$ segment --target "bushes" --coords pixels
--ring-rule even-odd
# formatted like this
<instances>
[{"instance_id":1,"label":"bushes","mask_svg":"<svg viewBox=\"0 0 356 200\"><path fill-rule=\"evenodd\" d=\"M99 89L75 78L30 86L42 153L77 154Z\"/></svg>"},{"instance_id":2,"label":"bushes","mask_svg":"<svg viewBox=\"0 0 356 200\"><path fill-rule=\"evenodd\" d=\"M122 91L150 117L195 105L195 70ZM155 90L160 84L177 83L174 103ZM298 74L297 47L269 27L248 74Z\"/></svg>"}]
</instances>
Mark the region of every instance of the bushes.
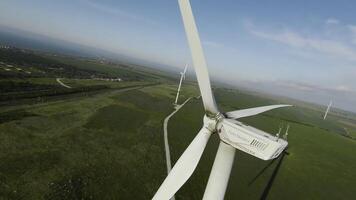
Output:
<instances>
[{"instance_id":1,"label":"bushes","mask_svg":"<svg viewBox=\"0 0 356 200\"><path fill-rule=\"evenodd\" d=\"M92 70L85 69L81 69L71 65L62 63L53 59L47 58L43 56L38 55L30 51L26 50L22 50L14 48L10 48L12 49L0 50L0 57L2 62L16 66L21 66L21 68L28 68L33 67L40 71L45 72L45 75L41 76L52 77L57 77L80 78L90 78L93 76L98 77L117 78L104 73ZM28 75L20 73L5 73L4 76L18 77L37 77L42 74L35 73L32 75Z\"/></svg>"},{"instance_id":2,"label":"bushes","mask_svg":"<svg viewBox=\"0 0 356 200\"><path fill-rule=\"evenodd\" d=\"M104 85L84 86L85 87L72 88L70 89L55 85L38 84L34 84L29 82L20 82L4 81L0 83L0 101L6 101L24 99L42 97L48 97L64 95L79 93L90 92L99 90L108 89L108 87Z\"/></svg>"}]
</instances>

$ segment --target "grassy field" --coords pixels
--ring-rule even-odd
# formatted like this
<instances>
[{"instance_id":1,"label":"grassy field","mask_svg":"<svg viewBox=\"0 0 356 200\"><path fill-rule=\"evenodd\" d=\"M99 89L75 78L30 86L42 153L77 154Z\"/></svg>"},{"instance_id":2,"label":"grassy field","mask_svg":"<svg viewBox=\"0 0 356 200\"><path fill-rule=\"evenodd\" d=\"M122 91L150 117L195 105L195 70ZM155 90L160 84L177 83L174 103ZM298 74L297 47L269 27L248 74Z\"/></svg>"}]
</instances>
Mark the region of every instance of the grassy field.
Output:
<instances>
[{"instance_id":1,"label":"grassy field","mask_svg":"<svg viewBox=\"0 0 356 200\"><path fill-rule=\"evenodd\" d=\"M276 133L280 125L290 124L288 155L284 156L278 171L273 175L279 160L272 163L258 160L244 153L237 152L229 186L226 195L226 199L304 199L353 199L355 193L354 184L356 180L356 173L353 166L356 166L356 158L354 154L356 147L356 141L342 136L338 132L343 125L335 121L326 121L320 120L320 113L299 107L295 107L282 110L269 112L257 117L246 118L241 121L272 133ZM194 100L185 107L171 119L169 126L169 137L172 151L172 159L176 160L194 137L202 124L203 109L200 100ZM177 199L201 199L203 194L218 145L218 136L214 135L209 143L196 172L184 187L176 195ZM277 103L270 100L264 100L258 97L234 91L218 89L217 94L217 100L225 111L233 109ZM271 165L260 176L256 177L267 165ZM272 175L275 179L270 183Z\"/></svg>"},{"instance_id":2,"label":"grassy field","mask_svg":"<svg viewBox=\"0 0 356 200\"><path fill-rule=\"evenodd\" d=\"M15 57L25 56L26 62L17 62L11 54L2 63L6 68L8 64L30 70L43 70L49 74L32 76L19 72L0 71L1 78L0 113L0 199L145 199L150 199L156 191L166 176L162 123L165 117L173 111L173 102L175 97L177 80L160 72L155 74L152 70L142 70L129 65L117 64L93 60L45 55L32 56L20 54ZM323 107L314 107L310 104L292 101L297 106L290 108L277 110L253 117L240 120L271 133L276 133L279 127L290 125L288 153L273 162L267 162L256 159L238 151L226 195L226 199L354 199L356 178L356 157L354 153L356 149L356 118L354 114L334 109L326 120L322 120ZM174 163L196 135L202 124L203 108L200 98L194 98L170 119L168 129L172 160ZM205 188L218 146L219 140L218 135L212 135L198 168L191 178L176 195L177 199L201 199ZM256 106L291 102L287 99L280 99L233 89L215 88L217 102L223 112ZM199 95L196 84L184 82L180 102ZM88 75L92 72L97 76L109 78L118 76L128 78L120 83L106 80L95 80ZM70 85L72 89L62 87L56 80L59 74L65 84ZM46 70L46 63L56 69L52 71ZM35 68L34 63L40 63L40 68Z\"/></svg>"},{"instance_id":3,"label":"grassy field","mask_svg":"<svg viewBox=\"0 0 356 200\"><path fill-rule=\"evenodd\" d=\"M115 64L95 59L81 58L75 58L60 56L56 56L49 54L14 48L0 50L0 106L10 106L39 103L72 97L89 95L127 87L151 84L157 84L166 78L163 77L159 78L155 77L150 73L144 74L140 72L136 72L124 64ZM64 87L56 80L59 78L72 88Z\"/></svg>"},{"instance_id":4,"label":"grassy field","mask_svg":"<svg viewBox=\"0 0 356 200\"><path fill-rule=\"evenodd\" d=\"M23 51L16 49L12 49L7 52L2 51L1 64L7 67L11 65L11 70L0 70L0 84L1 88L0 101L0 199L116 199L120 198L129 199L145 199L155 191L164 175L160 172L165 170L162 148L161 135L161 122L165 115L173 109L165 96L153 95L145 91L152 87L151 91L167 90L168 86L159 86L159 81L148 75L127 70L117 65L113 68L100 63L88 60L73 58L72 63L68 63L63 59L57 60L47 55L37 55L30 51ZM72 88L65 88L56 81L57 77ZM155 103L157 110L144 108L150 103ZM122 78L122 82L114 82L107 79L118 77ZM94 80L90 75L94 75L105 80ZM35 69L37 73L24 73ZM23 70L14 71L15 67Z\"/></svg>"},{"instance_id":5,"label":"grassy field","mask_svg":"<svg viewBox=\"0 0 356 200\"><path fill-rule=\"evenodd\" d=\"M89 98L75 99L27 108L25 113L19 118L9 120L0 124L0 146L1 150L0 177L0 197L12 199L119 199L144 199L151 195L156 189L164 175L165 167L163 153L161 122L164 117L171 109L171 105L165 97L153 96L145 92L146 88L138 90L118 91L107 94L101 94ZM145 109L149 97L156 104L155 109ZM14 112L23 112L16 109Z\"/></svg>"},{"instance_id":6,"label":"grassy field","mask_svg":"<svg viewBox=\"0 0 356 200\"><path fill-rule=\"evenodd\" d=\"M166 174L162 130L162 120L172 111L176 85L161 85L112 91L85 97L79 97L18 108L14 108L6 113L13 112L14 117L0 123L0 157L2 161L0 165L0 196L12 199L149 199L160 185ZM279 124L291 124L289 140L290 147L268 195L268 199L351 199L354 193L355 173L353 169L356 162L353 152L356 146L355 141L342 136L333 130L338 130L338 123L320 121L307 110L298 107L289 109L271 112L258 117L248 118L242 121L273 133L277 132ZM254 177L269 163L252 158L238 151L226 199L260 199L278 161L274 162L258 179ZM203 111L200 99L193 99L172 118L169 124L169 136L173 162L177 159L201 127ZM210 141L201 162L193 176L177 195L177 199L201 199L218 145L218 136L214 135ZM243 93L222 89L216 89L217 99L223 110L227 110L276 103L271 100L266 100ZM184 86L181 101L190 96L197 96L197 90L194 85ZM315 121L308 121L307 115Z\"/></svg>"}]
</instances>

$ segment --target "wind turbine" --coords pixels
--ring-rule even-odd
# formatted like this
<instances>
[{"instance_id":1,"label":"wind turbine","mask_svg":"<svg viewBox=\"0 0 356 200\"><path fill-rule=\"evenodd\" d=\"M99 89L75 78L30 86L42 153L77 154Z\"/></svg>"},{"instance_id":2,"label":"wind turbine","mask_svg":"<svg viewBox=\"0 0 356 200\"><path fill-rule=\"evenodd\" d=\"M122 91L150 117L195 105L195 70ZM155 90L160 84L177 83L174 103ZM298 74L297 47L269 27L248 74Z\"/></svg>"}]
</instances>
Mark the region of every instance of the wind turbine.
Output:
<instances>
[{"instance_id":1,"label":"wind turbine","mask_svg":"<svg viewBox=\"0 0 356 200\"><path fill-rule=\"evenodd\" d=\"M154 196L153 200L166 200L171 198L191 176L197 166L208 141L212 134L218 134L221 139L218 150L207 185L203 199L219 200L224 198L229 178L235 155L235 150L238 149L263 160L269 160L278 157L288 145L287 141L280 139L265 132L244 124L235 119L256 115L274 109L289 106L291 105L275 105L251 108L224 113L220 112L217 106L212 91L208 71L200 40L194 19L189 0L178 0L179 5L182 16L187 37L192 56L194 66L205 110L205 114L203 118L203 126L196 136L178 160Z\"/></svg>"},{"instance_id":2,"label":"wind turbine","mask_svg":"<svg viewBox=\"0 0 356 200\"><path fill-rule=\"evenodd\" d=\"M184 71L179 73L181 74L181 76L178 88L176 97L175 102L174 104L177 105L178 100L180 91L181 89L181 85L184 78L185 81L185 76L187 69L188 65L186 65Z\"/></svg>"},{"instance_id":3,"label":"wind turbine","mask_svg":"<svg viewBox=\"0 0 356 200\"><path fill-rule=\"evenodd\" d=\"M332 101L331 100L325 112L323 119L325 120L332 105Z\"/></svg>"}]
</instances>

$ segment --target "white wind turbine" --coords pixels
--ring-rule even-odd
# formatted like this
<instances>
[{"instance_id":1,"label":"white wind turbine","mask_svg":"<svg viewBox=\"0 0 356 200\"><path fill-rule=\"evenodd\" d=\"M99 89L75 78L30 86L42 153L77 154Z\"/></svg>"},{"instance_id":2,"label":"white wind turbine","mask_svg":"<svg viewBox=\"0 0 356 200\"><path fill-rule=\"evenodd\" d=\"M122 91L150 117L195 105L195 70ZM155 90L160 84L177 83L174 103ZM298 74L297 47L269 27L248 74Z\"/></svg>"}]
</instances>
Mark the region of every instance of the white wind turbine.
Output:
<instances>
[{"instance_id":1,"label":"white wind turbine","mask_svg":"<svg viewBox=\"0 0 356 200\"><path fill-rule=\"evenodd\" d=\"M173 104L177 105L178 100L180 92L183 79L185 80L185 77L188 65L186 65L184 71L179 73L181 74L181 75L179 84L175 100L175 103Z\"/></svg>"},{"instance_id":2,"label":"white wind turbine","mask_svg":"<svg viewBox=\"0 0 356 200\"><path fill-rule=\"evenodd\" d=\"M325 120L329 112L333 102L331 100L325 112L323 119Z\"/></svg>"},{"instance_id":3,"label":"white wind turbine","mask_svg":"<svg viewBox=\"0 0 356 200\"><path fill-rule=\"evenodd\" d=\"M275 105L245 109L224 113L219 111L212 93L209 76L203 51L191 8L189 0L178 0L190 49L197 78L205 110L205 115L203 119L203 126L199 132L178 160L154 196L153 200L167 200L171 198L191 176L198 164L209 138L213 134L218 134L220 138L219 148L215 159L203 199L208 199L215 200L224 199L224 197L235 155L235 149L238 149L263 160L269 160L278 157L288 145L287 141L237 121L236 119L255 115L277 108L289 106L290 105Z\"/></svg>"}]
</instances>

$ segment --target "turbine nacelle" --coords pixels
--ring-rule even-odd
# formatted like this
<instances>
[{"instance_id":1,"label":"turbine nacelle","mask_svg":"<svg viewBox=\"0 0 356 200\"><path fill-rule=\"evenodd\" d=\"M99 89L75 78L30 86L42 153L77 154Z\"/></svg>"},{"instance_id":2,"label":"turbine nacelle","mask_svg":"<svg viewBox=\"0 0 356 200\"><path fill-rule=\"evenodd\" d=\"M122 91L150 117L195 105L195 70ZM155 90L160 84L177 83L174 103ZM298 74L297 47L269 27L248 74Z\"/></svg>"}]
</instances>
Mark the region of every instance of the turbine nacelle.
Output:
<instances>
[{"instance_id":1,"label":"turbine nacelle","mask_svg":"<svg viewBox=\"0 0 356 200\"><path fill-rule=\"evenodd\" d=\"M230 119L225 118L218 123L218 128L217 129L221 140L235 148L254 156L261 159L266 160L270 160L275 158L279 156L282 151L288 146L288 142L280 138L274 136L268 133L242 123L236 120Z\"/></svg>"},{"instance_id":2,"label":"turbine nacelle","mask_svg":"<svg viewBox=\"0 0 356 200\"><path fill-rule=\"evenodd\" d=\"M219 113L214 117L204 116L204 127L213 133L218 133L221 140L225 143L233 147L263 160L270 160L278 157L283 150L288 146L288 142L284 139L274 136L268 133L245 124L239 121L233 119L225 118L225 116Z\"/></svg>"}]
</instances>

